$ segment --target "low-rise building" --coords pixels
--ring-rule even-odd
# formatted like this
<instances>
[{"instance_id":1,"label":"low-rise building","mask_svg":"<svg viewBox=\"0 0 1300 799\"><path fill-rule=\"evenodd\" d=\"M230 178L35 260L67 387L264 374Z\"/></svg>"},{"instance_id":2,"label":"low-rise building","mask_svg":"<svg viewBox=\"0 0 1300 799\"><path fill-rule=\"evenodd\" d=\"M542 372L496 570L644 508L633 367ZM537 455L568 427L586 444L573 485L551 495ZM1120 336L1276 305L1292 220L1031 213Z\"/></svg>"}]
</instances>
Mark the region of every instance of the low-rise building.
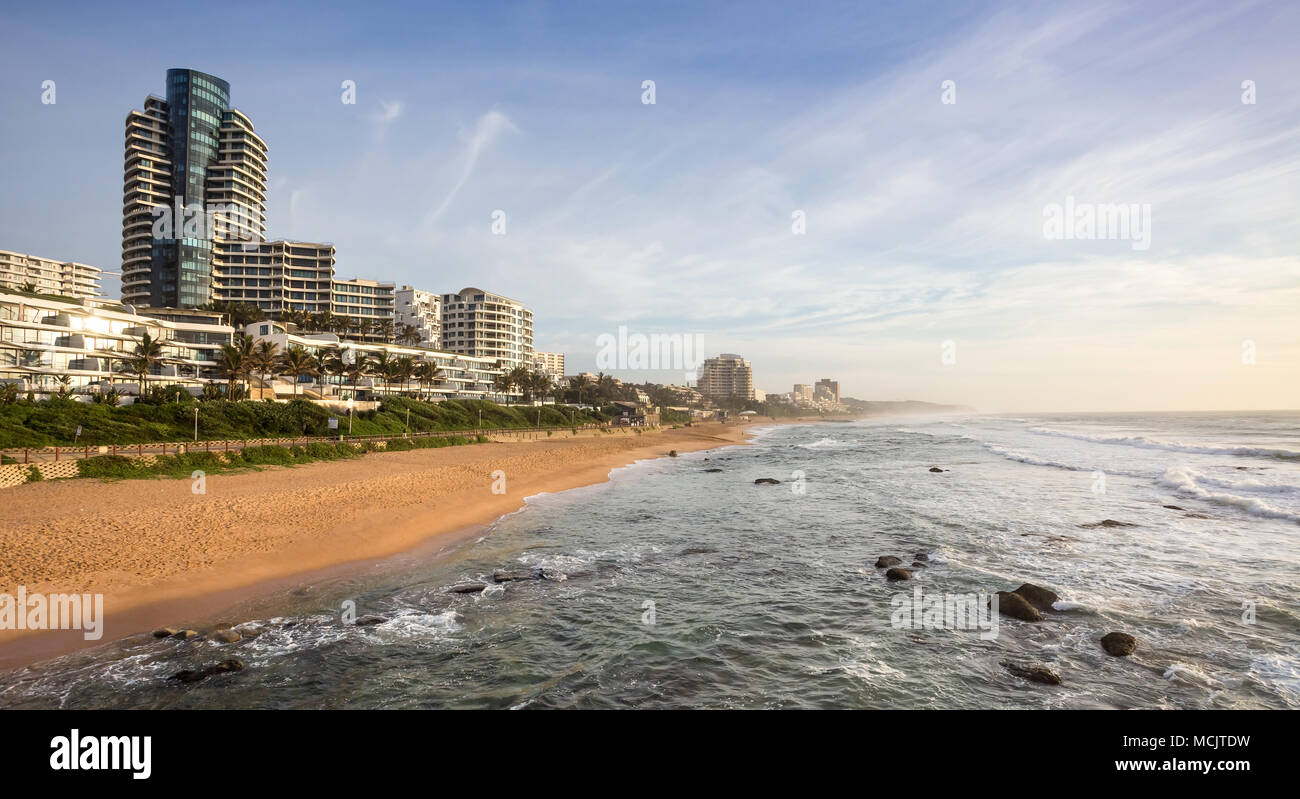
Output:
<instances>
[{"instance_id":1,"label":"low-rise building","mask_svg":"<svg viewBox=\"0 0 1300 799\"><path fill-rule=\"evenodd\" d=\"M404 285L395 293L395 319L397 327L398 341L407 344L416 344L432 348L441 347L441 302L438 294L423 291ZM410 340L404 340L403 332L409 329L412 333Z\"/></svg>"},{"instance_id":2,"label":"low-rise building","mask_svg":"<svg viewBox=\"0 0 1300 799\"><path fill-rule=\"evenodd\" d=\"M103 272L99 268L74 262L62 262L38 256L0 250L0 287L22 291L31 288L37 293L70 297L95 297L100 295L100 282Z\"/></svg>"}]
</instances>

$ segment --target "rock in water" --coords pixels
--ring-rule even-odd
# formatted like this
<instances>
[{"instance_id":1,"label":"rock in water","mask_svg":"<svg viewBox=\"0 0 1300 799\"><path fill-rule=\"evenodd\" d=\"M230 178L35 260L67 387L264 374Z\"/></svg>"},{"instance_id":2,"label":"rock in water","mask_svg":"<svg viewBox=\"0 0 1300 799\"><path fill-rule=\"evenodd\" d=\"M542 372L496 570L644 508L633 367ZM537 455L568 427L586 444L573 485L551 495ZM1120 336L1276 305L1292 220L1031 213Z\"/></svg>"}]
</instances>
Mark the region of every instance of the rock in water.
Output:
<instances>
[{"instance_id":1,"label":"rock in water","mask_svg":"<svg viewBox=\"0 0 1300 799\"><path fill-rule=\"evenodd\" d=\"M707 473L718 473L724 471L723 469L719 468L709 468L709 469L702 470Z\"/></svg>"},{"instance_id":2,"label":"rock in water","mask_svg":"<svg viewBox=\"0 0 1300 799\"><path fill-rule=\"evenodd\" d=\"M1121 632L1110 632L1100 639L1101 646L1110 655L1120 657L1131 655L1136 648L1137 640L1134 636Z\"/></svg>"},{"instance_id":3,"label":"rock in water","mask_svg":"<svg viewBox=\"0 0 1300 799\"><path fill-rule=\"evenodd\" d=\"M875 567L878 568L886 568L901 565L902 561L898 558L894 556L880 556L876 562Z\"/></svg>"},{"instance_id":4,"label":"rock in water","mask_svg":"<svg viewBox=\"0 0 1300 799\"><path fill-rule=\"evenodd\" d=\"M1182 511L1184 509L1178 506L1174 505L1163 505L1164 508Z\"/></svg>"},{"instance_id":5,"label":"rock in water","mask_svg":"<svg viewBox=\"0 0 1300 799\"><path fill-rule=\"evenodd\" d=\"M486 589L487 584L479 582L471 582L467 583L463 583L451 586L447 591L453 593L476 593L481 592Z\"/></svg>"},{"instance_id":6,"label":"rock in water","mask_svg":"<svg viewBox=\"0 0 1300 799\"><path fill-rule=\"evenodd\" d=\"M945 471L941 468L937 467L932 467L928 470L933 473L941 473Z\"/></svg>"},{"instance_id":7,"label":"rock in water","mask_svg":"<svg viewBox=\"0 0 1300 799\"><path fill-rule=\"evenodd\" d=\"M563 572L556 569L548 568L542 568L539 573L541 579L548 581L560 582L568 580L568 576Z\"/></svg>"},{"instance_id":8,"label":"rock in water","mask_svg":"<svg viewBox=\"0 0 1300 799\"><path fill-rule=\"evenodd\" d=\"M1049 590L1026 582L1012 592L1022 597L1032 606L1042 612L1054 611L1053 603L1059 601L1061 597Z\"/></svg>"},{"instance_id":9,"label":"rock in water","mask_svg":"<svg viewBox=\"0 0 1300 799\"><path fill-rule=\"evenodd\" d=\"M1101 527L1102 528L1135 527L1140 525L1133 523L1128 523L1109 519L1105 519L1099 522L1078 525L1079 527L1089 529Z\"/></svg>"},{"instance_id":10,"label":"rock in water","mask_svg":"<svg viewBox=\"0 0 1300 799\"><path fill-rule=\"evenodd\" d=\"M519 570L512 571L502 570L496 570L493 575L494 582L499 583L516 581L535 580L540 578L541 574L539 570L531 570L527 571Z\"/></svg>"},{"instance_id":11,"label":"rock in water","mask_svg":"<svg viewBox=\"0 0 1300 799\"><path fill-rule=\"evenodd\" d=\"M916 561L928 562L931 559L927 553L917 553L913 556Z\"/></svg>"},{"instance_id":12,"label":"rock in water","mask_svg":"<svg viewBox=\"0 0 1300 799\"><path fill-rule=\"evenodd\" d=\"M353 624L356 626L369 626L381 624L387 622L387 618L377 615L367 615L356 619Z\"/></svg>"},{"instance_id":13,"label":"rock in water","mask_svg":"<svg viewBox=\"0 0 1300 799\"><path fill-rule=\"evenodd\" d=\"M224 643L233 643L238 641L242 638L241 634L231 629L217 629L209 636L213 640Z\"/></svg>"},{"instance_id":14,"label":"rock in water","mask_svg":"<svg viewBox=\"0 0 1300 799\"><path fill-rule=\"evenodd\" d=\"M678 457L678 452L675 450L671 450L668 454L669 457Z\"/></svg>"},{"instance_id":15,"label":"rock in water","mask_svg":"<svg viewBox=\"0 0 1300 799\"><path fill-rule=\"evenodd\" d=\"M1032 622L1042 621L1043 617L1041 613L1021 596L1011 592L997 592L999 613L1020 620Z\"/></svg>"},{"instance_id":16,"label":"rock in water","mask_svg":"<svg viewBox=\"0 0 1300 799\"><path fill-rule=\"evenodd\" d=\"M189 670L183 670L171 676L170 679L186 683L191 683L203 680L207 676L203 671Z\"/></svg>"},{"instance_id":17,"label":"rock in water","mask_svg":"<svg viewBox=\"0 0 1300 799\"><path fill-rule=\"evenodd\" d=\"M913 561L911 565L914 568L926 568L927 564L923 562L919 561Z\"/></svg>"},{"instance_id":18,"label":"rock in water","mask_svg":"<svg viewBox=\"0 0 1300 799\"><path fill-rule=\"evenodd\" d=\"M759 478L754 481L755 484L771 484L773 485L780 484L779 480L772 478Z\"/></svg>"},{"instance_id":19,"label":"rock in water","mask_svg":"<svg viewBox=\"0 0 1300 799\"><path fill-rule=\"evenodd\" d=\"M1061 685L1062 681L1059 675L1046 666L1035 664L1019 664L1008 661L1002 661L1001 665L1014 675L1033 682L1051 685Z\"/></svg>"},{"instance_id":20,"label":"rock in water","mask_svg":"<svg viewBox=\"0 0 1300 799\"><path fill-rule=\"evenodd\" d=\"M172 637L184 640L189 640L198 637L199 633L197 631L190 629L175 632Z\"/></svg>"},{"instance_id":21,"label":"rock in water","mask_svg":"<svg viewBox=\"0 0 1300 799\"><path fill-rule=\"evenodd\" d=\"M888 580L893 581L899 581L912 579L913 572L909 569L894 567L887 570L885 575Z\"/></svg>"},{"instance_id":22,"label":"rock in water","mask_svg":"<svg viewBox=\"0 0 1300 799\"><path fill-rule=\"evenodd\" d=\"M161 628L153 631L152 635L156 638L164 638L174 636L180 631L174 628Z\"/></svg>"}]
</instances>

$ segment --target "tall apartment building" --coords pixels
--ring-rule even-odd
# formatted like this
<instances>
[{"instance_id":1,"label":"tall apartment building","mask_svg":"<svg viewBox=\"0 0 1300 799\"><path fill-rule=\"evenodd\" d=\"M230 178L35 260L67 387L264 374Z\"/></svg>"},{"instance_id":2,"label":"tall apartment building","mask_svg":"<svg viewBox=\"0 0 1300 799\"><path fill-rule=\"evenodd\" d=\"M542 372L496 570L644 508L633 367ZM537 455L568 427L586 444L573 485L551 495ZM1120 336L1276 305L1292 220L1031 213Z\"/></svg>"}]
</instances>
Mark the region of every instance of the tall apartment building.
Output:
<instances>
[{"instance_id":1,"label":"tall apartment building","mask_svg":"<svg viewBox=\"0 0 1300 799\"><path fill-rule=\"evenodd\" d=\"M406 343L416 343L422 346L441 347L441 303L439 295L403 285L395 294L395 319L399 338L406 326L410 326L419 337L418 341Z\"/></svg>"},{"instance_id":2,"label":"tall apartment building","mask_svg":"<svg viewBox=\"0 0 1300 799\"><path fill-rule=\"evenodd\" d=\"M531 368L534 362L533 327L533 313L518 301L468 286L455 294L442 294L442 349L477 357L494 358L508 367L523 365Z\"/></svg>"},{"instance_id":3,"label":"tall apartment building","mask_svg":"<svg viewBox=\"0 0 1300 799\"><path fill-rule=\"evenodd\" d=\"M166 99L154 96L146 98L143 111L131 111L126 118L123 209L122 300L133 305L184 308L202 306L215 298L213 285L220 267L215 258L216 241L225 238L259 243L265 236L267 183L267 147L246 115L231 107L228 82L191 69L168 69Z\"/></svg>"},{"instance_id":4,"label":"tall apartment building","mask_svg":"<svg viewBox=\"0 0 1300 799\"><path fill-rule=\"evenodd\" d=\"M251 305L276 318L291 310L319 313L331 311L335 251L333 245L282 240L253 242L219 240L214 243L214 263L213 300Z\"/></svg>"},{"instance_id":5,"label":"tall apartment building","mask_svg":"<svg viewBox=\"0 0 1300 799\"><path fill-rule=\"evenodd\" d=\"M815 385L814 397L818 401L822 401L839 404L840 400L840 390L838 381L834 381L829 378L818 380Z\"/></svg>"},{"instance_id":6,"label":"tall apartment building","mask_svg":"<svg viewBox=\"0 0 1300 799\"><path fill-rule=\"evenodd\" d=\"M377 325L385 323L395 326L394 305L395 283L355 278L350 280L333 280L330 314L349 318L364 340L378 340L387 336L376 334Z\"/></svg>"},{"instance_id":7,"label":"tall apartment building","mask_svg":"<svg viewBox=\"0 0 1300 799\"><path fill-rule=\"evenodd\" d=\"M797 403L812 404L814 397L813 387L808 384L793 384L792 400Z\"/></svg>"},{"instance_id":8,"label":"tall apartment building","mask_svg":"<svg viewBox=\"0 0 1300 799\"><path fill-rule=\"evenodd\" d=\"M74 262L61 262L36 256L7 251L0 251L0 287L21 290L33 285L37 293L78 298L99 296L102 270L96 267Z\"/></svg>"},{"instance_id":9,"label":"tall apartment building","mask_svg":"<svg viewBox=\"0 0 1300 799\"><path fill-rule=\"evenodd\" d=\"M536 351L534 358L534 364L536 368L557 380L561 379L565 373L565 355L562 353L556 353Z\"/></svg>"},{"instance_id":10,"label":"tall apartment building","mask_svg":"<svg viewBox=\"0 0 1300 799\"><path fill-rule=\"evenodd\" d=\"M755 397L752 368L749 362L744 360L740 355L725 353L716 358L706 359L700 369L697 388L700 393L715 400L751 400Z\"/></svg>"}]
</instances>

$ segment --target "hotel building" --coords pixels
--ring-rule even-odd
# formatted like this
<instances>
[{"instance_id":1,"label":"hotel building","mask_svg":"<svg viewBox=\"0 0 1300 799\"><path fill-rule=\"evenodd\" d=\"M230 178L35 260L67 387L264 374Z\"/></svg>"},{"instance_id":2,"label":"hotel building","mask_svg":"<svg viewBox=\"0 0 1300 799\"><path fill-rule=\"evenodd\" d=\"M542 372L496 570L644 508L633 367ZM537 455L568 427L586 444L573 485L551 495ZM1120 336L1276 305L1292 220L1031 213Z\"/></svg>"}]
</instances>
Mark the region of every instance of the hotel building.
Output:
<instances>
[{"instance_id":1,"label":"hotel building","mask_svg":"<svg viewBox=\"0 0 1300 799\"><path fill-rule=\"evenodd\" d=\"M96 267L74 262L61 262L36 256L0 250L0 288L23 290L29 286L34 286L37 293L77 298L99 296L102 270Z\"/></svg>"},{"instance_id":2,"label":"hotel building","mask_svg":"<svg viewBox=\"0 0 1300 799\"><path fill-rule=\"evenodd\" d=\"M535 359L533 340L533 316L531 311L518 301L468 286L455 294L442 294L442 349L476 357L494 359L509 368L522 365L532 368Z\"/></svg>"},{"instance_id":3,"label":"hotel building","mask_svg":"<svg viewBox=\"0 0 1300 799\"><path fill-rule=\"evenodd\" d=\"M410 326L419 337L418 343L423 346L436 347L441 345L441 303L439 295L403 285L395 294L395 318L399 340L406 326Z\"/></svg>"},{"instance_id":4,"label":"hotel building","mask_svg":"<svg viewBox=\"0 0 1300 799\"><path fill-rule=\"evenodd\" d=\"M706 359L700 369L697 388L700 393L715 400L753 400L755 396L753 381L753 371L750 363L738 355L725 353L716 358Z\"/></svg>"},{"instance_id":5,"label":"hotel building","mask_svg":"<svg viewBox=\"0 0 1300 799\"><path fill-rule=\"evenodd\" d=\"M215 251L218 238L260 243L265 237L267 183L267 145L255 134L249 117L231 107L228 82L188 68L167 70L166 98L146 97L143 111L131 110L126 119L124 166L122 280L122 302L140 306L189 308L203 305L216 298L213 282L221 283ZM202 211L197 215L183 214L183 209Z\"/></svg>"},{"instance_id":6,"label":"hotel building","mask_svg":"<svg viewBox=\"0 0 1300 799\"><path fill-rule=\"evenodd\" d=\"M163 343L163 362L152 370L149 384L181 384L197 395L208 382L225 382L216 365L221 346L232 342L233 329L221 323L220 313L191 310L161 309L135 314L123 305L102 299L59 299L29 296L0 289L0 382L17 384L21 392L51 393L61 388L58 378L69 377L68 388L76 392L108 391L111 386L124 394L139 394L138 379L127 366L145 332Z\"/></svg>"}]
</instances>

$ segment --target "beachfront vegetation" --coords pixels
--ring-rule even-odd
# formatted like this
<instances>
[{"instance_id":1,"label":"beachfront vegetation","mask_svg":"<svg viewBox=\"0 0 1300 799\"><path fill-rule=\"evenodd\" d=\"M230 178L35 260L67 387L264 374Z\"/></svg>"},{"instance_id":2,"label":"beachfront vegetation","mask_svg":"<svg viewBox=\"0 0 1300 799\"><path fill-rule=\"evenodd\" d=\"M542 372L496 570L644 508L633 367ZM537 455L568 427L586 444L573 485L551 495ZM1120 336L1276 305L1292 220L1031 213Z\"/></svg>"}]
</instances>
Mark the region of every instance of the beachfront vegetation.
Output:
<instances>
[{"instance_id":1,"label":"beachfront vegetation","mask_svg":"<svg viewBox=\"0 0 1300 799\"><path fill-rule=\"evenodd\" d=\"M86 403L59 397L37 402L21 400L0 403L0 448L33 448L58 445L118 445L193 441L196 408L199 440L225 440L309 436L313 437L348 436L348 414L329 410L301 398L290 402L254 401L194 400L185 391L160 389L130 405L117 406L107 403ZM391 396L376 410L354 413L351 436L400 435L405 432L461 431L479 429L516 429L528 427L570 427L607 422L608 416L564 407L504 406L485 400L449 400L436 403ZM338 418L338 429L329 429L329 418Z\"/></svg>"}]
</instances>

